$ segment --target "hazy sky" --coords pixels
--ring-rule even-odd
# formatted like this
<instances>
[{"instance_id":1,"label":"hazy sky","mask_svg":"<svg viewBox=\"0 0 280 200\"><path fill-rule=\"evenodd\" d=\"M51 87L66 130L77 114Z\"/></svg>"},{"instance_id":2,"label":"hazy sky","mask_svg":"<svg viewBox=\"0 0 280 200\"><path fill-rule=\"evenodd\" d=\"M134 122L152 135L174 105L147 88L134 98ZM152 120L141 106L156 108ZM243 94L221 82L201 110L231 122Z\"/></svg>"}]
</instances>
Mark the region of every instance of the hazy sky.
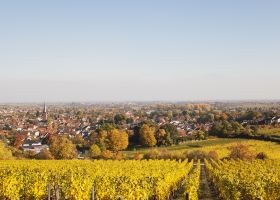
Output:
<instances>
[{"instance_id":1,"label":"hazy sky","mask_svg":"<svg viewBox=\"0 0 280 200\"><path fill-rule=\"evenodd\" d=\"M0 0L0 102L69 101L112 101L135 100L206 100L229 99L280 99L280 1L261 0L237 0L233 1L219 0L195 0L191 1L185 0L112 0L92 1L78 0L50 0L46 1L12 0L6 1Z\"/></svg>"}]
</instances>

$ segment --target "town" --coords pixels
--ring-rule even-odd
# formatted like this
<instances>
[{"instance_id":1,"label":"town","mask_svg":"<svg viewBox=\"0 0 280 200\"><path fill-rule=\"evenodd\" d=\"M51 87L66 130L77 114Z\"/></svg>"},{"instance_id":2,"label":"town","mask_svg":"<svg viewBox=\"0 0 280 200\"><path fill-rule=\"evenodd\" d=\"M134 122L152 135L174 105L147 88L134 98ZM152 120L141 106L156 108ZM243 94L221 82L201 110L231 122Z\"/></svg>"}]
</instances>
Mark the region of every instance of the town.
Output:
<instances>
[{"instance_id":1,"label":"town","mask_svg":"<svg viewBox=\"0 0 280 200\"><path fill-rule=\"evenodd\" d=\"M11 148L14 156L31 158L30 157L44 152L44 154L49 151L51 138L61 136L67 138L76 148L77 154L73 154L73 157L83 158L88 155L91 146L99 147L100 151L115 152L134 149L144 147L165 146L174 145L188 141L199 140L207 140L208 137L235 137L261 139L273 141L280 141L279 137L276 133L280 130L280 102L184 102L173 103L163 102L133 102L131 103L105 103L101 104L81 103L67 103L53 104L49 103L33 104L4 104L0 106L0 134L1 140ZM112 143L116 141L124 141L124 144L119 144L113 147L107 142L111 138L106 138L102 132L107 131L117 129L120 135L125 135L124 139L116 137L111 139Z\"/></svg>"}]
</instances>

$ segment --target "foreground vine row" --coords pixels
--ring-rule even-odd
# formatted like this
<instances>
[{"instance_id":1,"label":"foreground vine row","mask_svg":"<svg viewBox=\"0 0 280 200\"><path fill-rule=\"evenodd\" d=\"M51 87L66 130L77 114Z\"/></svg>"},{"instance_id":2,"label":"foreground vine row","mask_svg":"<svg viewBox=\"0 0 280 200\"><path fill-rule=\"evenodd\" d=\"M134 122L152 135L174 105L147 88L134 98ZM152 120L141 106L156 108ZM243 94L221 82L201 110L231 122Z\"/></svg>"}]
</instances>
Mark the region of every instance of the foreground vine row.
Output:
<instances>
[{"instance_id":1,"label":"foreground vine row","mask_svg":"<svg viewBox=\"0 0 280 200\"><path fill-rule=\"evenodd\" d=\"M199 159L196 166L193 170L188 177L184 183L185 190L184 192L184 196L188 196L189 199L194 200L198 200L198 196L200 180L200 176L201 168L200 161Z\"/></svg>"},{"instance_id":2,"label":"foreground vine row","mask_svg":"<svg viewBox=\"0 0 280 200\"><path fill-rule=\"evenodd\" d=\"M280 198L280 161L273 160L269 160L263 161L257 160L253 162L235 161L218 161L220 162L210 161L212 162L204 161L209 175L214 185L223 199L233 199L231 200L248 199L275 200Z\"/></svg>"},{"instance_id":3,"label":"foreground vine row","mask_svg":"<svg viewBox=\"0 0 280 200\"><path fill-rule=\"evenodd\" d=\"M118 196L122 196L125 199L144 199L155 198L160 200L168 198L172 192L176 191L181 185L182 180L185 179L193 165L193 162L188 163L187 161L180 162L167 160L169 161L158 160L156 161L148 161L145 160L141 161L0 161L0 199L10 199L14 200L23 199L45 199L47 195L47 189L49 184L52 188L58 187L61 199L79 200L90 199L92 187L94 190L95 199L114 199Z\"/></svg>"}]
</instances>

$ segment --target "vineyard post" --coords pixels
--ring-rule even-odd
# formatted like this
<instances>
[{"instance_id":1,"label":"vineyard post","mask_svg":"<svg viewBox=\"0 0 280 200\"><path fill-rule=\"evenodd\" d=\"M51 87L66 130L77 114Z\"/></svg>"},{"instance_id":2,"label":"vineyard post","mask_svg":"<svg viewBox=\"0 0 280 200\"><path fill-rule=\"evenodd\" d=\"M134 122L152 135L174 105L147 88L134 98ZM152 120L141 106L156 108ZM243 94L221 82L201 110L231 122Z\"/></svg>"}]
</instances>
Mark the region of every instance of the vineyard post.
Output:
<instances>
[{"instance_id":1,"label":"vineyard post","mask_svg":"<svg viewBox=\"0 0 280 200\"><path fill-rule=\"evenodd\" d=\"M94 199L95 194L94 187L93 185L91 192L91 200L95 200Z\"/></svg>"},{"instance_id":2,"label":"vineyard post","mask_svg":"<svg viewBox=\"0 0 280 200\"><path fill-rule=\"evenodd\" d=\"M55 188L55 194L56 200L60 200L60 195L58 185L56 185Z\"/></svg>"},{"instance_id":3,"label":"vineyard post","mask_svg":"<svg viewBox=\"0 0 280 200\"><path fill-rule=\"evenodd\" d=\"M51 200L51 186L49 182L47 186L48 194L48 200Z\"/></svg>"},{"instance_id":4,"label":"vineyard post","mask_svg":"<svg viewBox=\"0 0 280 200\"><path fill-rule=\"evenodd\" d=\"M186 193L186 200L189 200L189 195L190 194Z\"/></svg>"}]
</instances>

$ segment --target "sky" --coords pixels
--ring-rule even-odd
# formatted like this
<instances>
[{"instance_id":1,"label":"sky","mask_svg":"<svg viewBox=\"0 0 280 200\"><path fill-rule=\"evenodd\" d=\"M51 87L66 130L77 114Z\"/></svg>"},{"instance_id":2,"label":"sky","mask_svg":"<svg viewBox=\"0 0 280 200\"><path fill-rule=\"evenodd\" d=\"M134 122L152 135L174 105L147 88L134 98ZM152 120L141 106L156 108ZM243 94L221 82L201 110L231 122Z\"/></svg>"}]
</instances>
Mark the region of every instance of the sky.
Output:
<instances>
[{"instance_id":1,"label":"sky","mask_svg":"<svg viewBox=\"0 0 280 200\"><path fill-rule=\"evenodd\" d=\"M280 99L279 87L280 83L280 0L237 0L233 1L217 0L143 0L136 1L126 0L104 0L100 1L90 0L50 0L46 1L16 0L0 1L0 102L69 102L76 101L156 101L227 100Z\"/></svg>"}]
</instances>

